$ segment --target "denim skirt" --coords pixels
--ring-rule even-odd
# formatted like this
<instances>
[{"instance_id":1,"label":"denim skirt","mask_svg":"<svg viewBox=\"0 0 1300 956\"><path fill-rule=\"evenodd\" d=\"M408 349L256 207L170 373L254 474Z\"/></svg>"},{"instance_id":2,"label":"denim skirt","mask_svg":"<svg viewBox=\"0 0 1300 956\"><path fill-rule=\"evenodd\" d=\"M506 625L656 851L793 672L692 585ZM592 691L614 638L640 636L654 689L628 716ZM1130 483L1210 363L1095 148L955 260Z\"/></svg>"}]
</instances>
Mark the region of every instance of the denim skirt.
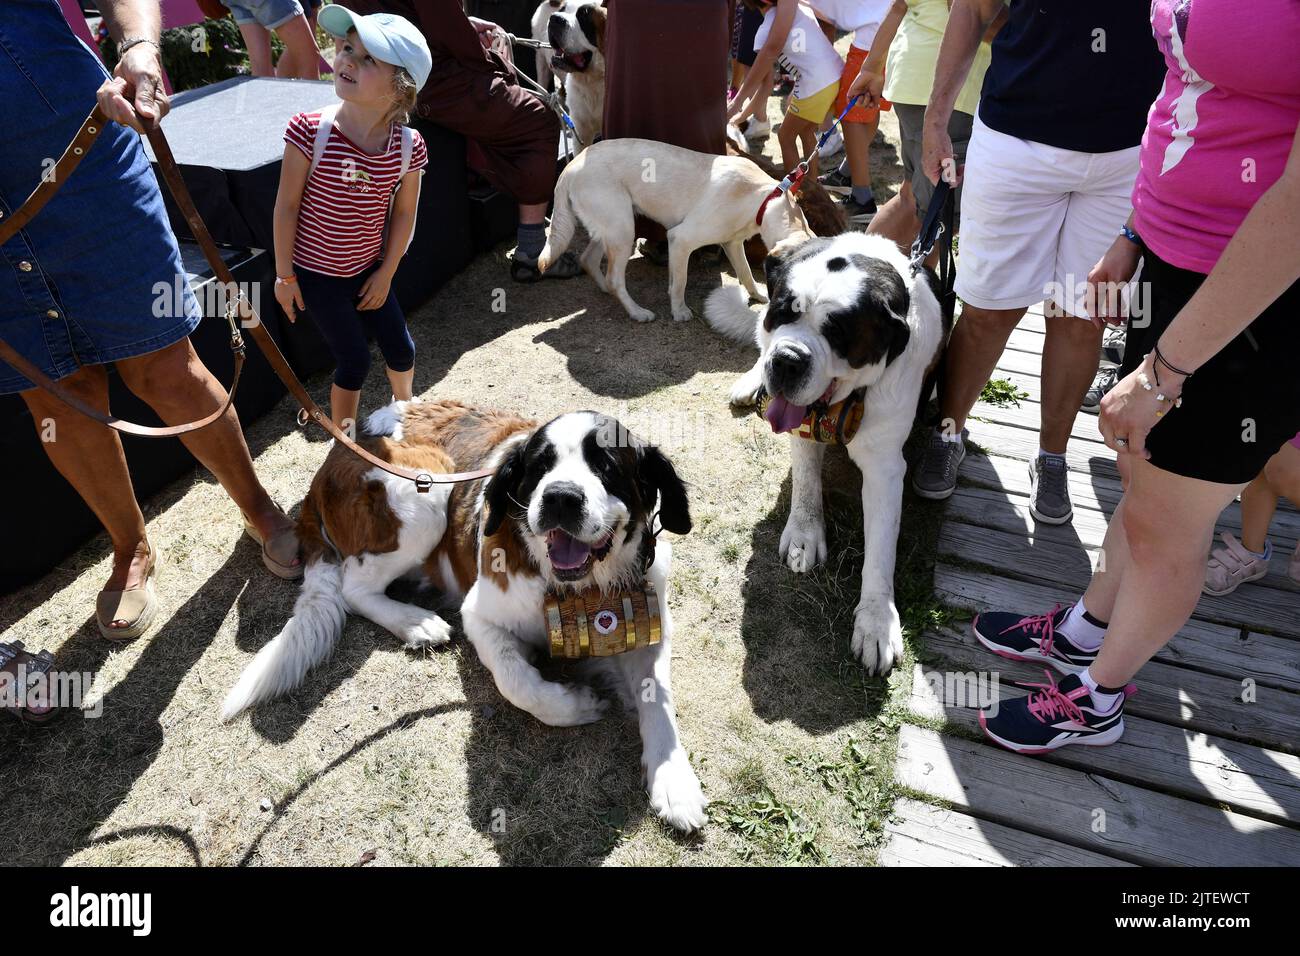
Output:
<instances>
[{"instance_id":1,"label":"denim skirt","mask_svg":"<svg viewBox=\"0 0 1300 956\"><path fill-rule=\"evenodd\" d=\"M67 376L83 365L101 364L153 352L185 338L202 318L198 304L190 290L157 182L136 131L109 122L75 171L31 223L0 247L0 337L53 380ZM4 15L0 19L0 99L6 132L0 139L0 216L7 217L31 194L49 167L60 157L94 105L97 90L108 75L96 55L73 34L56 0L4 0ZM0 395L29 389L33 384L0 361Z\"/></svg>"}]
</instances>

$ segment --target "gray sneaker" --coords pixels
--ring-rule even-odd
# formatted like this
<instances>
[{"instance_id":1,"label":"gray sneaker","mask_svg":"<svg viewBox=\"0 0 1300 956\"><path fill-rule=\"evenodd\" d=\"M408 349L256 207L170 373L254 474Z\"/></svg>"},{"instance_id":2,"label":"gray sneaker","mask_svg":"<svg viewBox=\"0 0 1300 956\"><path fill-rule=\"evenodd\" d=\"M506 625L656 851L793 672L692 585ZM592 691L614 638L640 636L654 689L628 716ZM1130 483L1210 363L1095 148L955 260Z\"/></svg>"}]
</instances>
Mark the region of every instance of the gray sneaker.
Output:
<instances>
[{"instance_id":1,"label":"gray sneaker","mask_svg":"<svg viewBox=\"0 0 1300 956\"><path fill-rule=\"evenodd\" d=\"M1100 402L1116 383L1118 379L1119 366L1104 362L1099 368L1092 384L1086 393L1081 404L1081 411L1092 414L1099 414Z\"/></svg>"},{"instance_id":2,"label":"gray sneaker","mask_svg":"<svg viewBox=\"0 0 1300 956\"><path fill-rule=\"evenodd\" d=\"M1030 486L1030 512L1037 520L1048 524L1057 525L1068 523L1072 516L1072 506L1068 490L1068 468L1064 458L1050 455L1041 455L1029 464Z\"/></svg>"},{"instance_id":3,"label":"gray sneaker","mask_svg":"<svg viewBox=\"0 0 1300 956\"><path fill-rule=\"evenodd\" d=\"M966 431L962 431L962 440L952 441L945 439L940 432L933 432L916 465L912 480L912 488L918 496L931 500L945 500L953 494L956 486L958 469L966 454L964 442Z\"/></svg>"}]
</instances>

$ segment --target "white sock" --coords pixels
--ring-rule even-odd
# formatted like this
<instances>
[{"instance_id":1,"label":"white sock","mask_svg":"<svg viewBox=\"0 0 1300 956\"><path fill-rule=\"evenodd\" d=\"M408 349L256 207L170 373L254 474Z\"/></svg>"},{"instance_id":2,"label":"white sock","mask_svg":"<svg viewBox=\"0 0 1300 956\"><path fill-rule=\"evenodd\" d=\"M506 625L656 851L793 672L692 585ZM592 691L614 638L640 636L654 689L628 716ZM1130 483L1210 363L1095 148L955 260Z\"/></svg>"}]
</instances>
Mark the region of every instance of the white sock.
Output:
<instances>
[{"instance_id":1,"label":"white sock","mask_svg":"<svg viewBox=\"0 0 1300 956\"><path fill-rule=\"evenodd\" d=\"M1054 453L1046 451L1041 446L1038 450L1038 457L1049 457L1061 459L1065 458L1064 453Z\"/></svg>"},{"instance_id":2,"label":"white sock","mask_svg":"<svg viewBox=\"0 0 1300 956\"><path fill-rule=\"evenodd\" d=\"M1092 676L1089 668L1080 673L1079 676L1084 686L1087 687L1095 708L1100 712L1105 713L1111 711L1124 696L1122 692L1110 694L1103 693L1098 690L1098 684Z\"/></svg>"},{"instance_id":3,"label":"white sock","mask_svg":"<svg viewBox=\"0 0 1300 956\"><path fill-rule=\"evenodd\" d=\"M1262 560L1267 561L1271 559L1271 539L1266 539L1265 549L1261 552L1250 551L1250 549L1245 549L1252 555Z\"/></svg>"},{"instance_id":4,"label":"white sock","mask_svg":"<svg viewBox=\"0 0 1300 956\"><path fill-rule=\"evenodd\" d=\"M1065 634L1075 646L1083 650L1095 650L1100 647L1106 632L1106 628L1097 626L1084 617L1086 609L1081 597L1072 607L1057 629Z\"/></svg>"}]
</instances>

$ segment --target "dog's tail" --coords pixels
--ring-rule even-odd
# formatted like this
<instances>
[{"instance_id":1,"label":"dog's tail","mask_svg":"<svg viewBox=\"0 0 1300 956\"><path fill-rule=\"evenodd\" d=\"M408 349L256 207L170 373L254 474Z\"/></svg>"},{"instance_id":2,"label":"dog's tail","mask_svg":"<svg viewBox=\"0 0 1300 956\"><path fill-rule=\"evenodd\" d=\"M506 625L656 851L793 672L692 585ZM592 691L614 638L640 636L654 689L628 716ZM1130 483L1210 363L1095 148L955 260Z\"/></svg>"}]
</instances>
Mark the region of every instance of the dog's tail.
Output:
<instances>
[{"instance_id":1,"label":"dog's tail","mask_svg":"<svg viewBox=\"0 0 1300 956\"><path fill-rule=\"evenodd\" d=\"M229 721L250 707L296 688L310 670L328 657L342 633L346 616L346 606L342 593L342 570L340 565L324 560L317 560L307 565L301 590L294 607L294 613L280 633L259 651L226 698L221 711L221 720Z\"/></svg>"},{"instance_id":2,"label":"dog's tail","mask_svg":"<svg viewBox=\"0 0 1300 956\"><path fill-rule=\"evenodd\" d=\"M570 202L570 181L574 167L572 163L560 177L555 187L552 215L546 243L538 258L538 269L544 273L567 250L574 236L576 225L576 218Z\"/></svg>"},{"instance_id":3,"label":"dog's tail","mask_svg":"<svg viewBox=\"0 0 1300 956\"><path fill-rule=\"evenodd\" d=\"M720 286L709 294L705 303L704 315L707 322L714 330L740 343L756 344L757 314L749 308L745 290L738 285Z\"/></svg>"}]
</instances>

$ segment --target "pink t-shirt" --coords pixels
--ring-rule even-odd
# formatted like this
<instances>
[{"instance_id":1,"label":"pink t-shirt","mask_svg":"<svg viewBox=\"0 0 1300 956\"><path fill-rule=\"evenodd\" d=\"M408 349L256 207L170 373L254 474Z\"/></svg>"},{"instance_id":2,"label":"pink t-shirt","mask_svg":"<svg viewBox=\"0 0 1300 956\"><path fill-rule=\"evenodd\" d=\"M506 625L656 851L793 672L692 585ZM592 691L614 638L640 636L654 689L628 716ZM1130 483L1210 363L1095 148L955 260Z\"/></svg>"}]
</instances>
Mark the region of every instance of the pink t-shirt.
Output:
<instances>
[{"instance_id":1,"label":"pink t-shirt","mask_svg":"<svg viewBox=\"0 0 1300 956\"><path fill-rule=\"evenodd\" d=\"M1300 0L1152 0L1151 11L1152 30L1168 67L1164 85L1149 114L1133 196L1136 231L1157 256L1177 267L1208 274L1255 202L1281 176L1300 122Z\"/></svg>"}]
</instances>

